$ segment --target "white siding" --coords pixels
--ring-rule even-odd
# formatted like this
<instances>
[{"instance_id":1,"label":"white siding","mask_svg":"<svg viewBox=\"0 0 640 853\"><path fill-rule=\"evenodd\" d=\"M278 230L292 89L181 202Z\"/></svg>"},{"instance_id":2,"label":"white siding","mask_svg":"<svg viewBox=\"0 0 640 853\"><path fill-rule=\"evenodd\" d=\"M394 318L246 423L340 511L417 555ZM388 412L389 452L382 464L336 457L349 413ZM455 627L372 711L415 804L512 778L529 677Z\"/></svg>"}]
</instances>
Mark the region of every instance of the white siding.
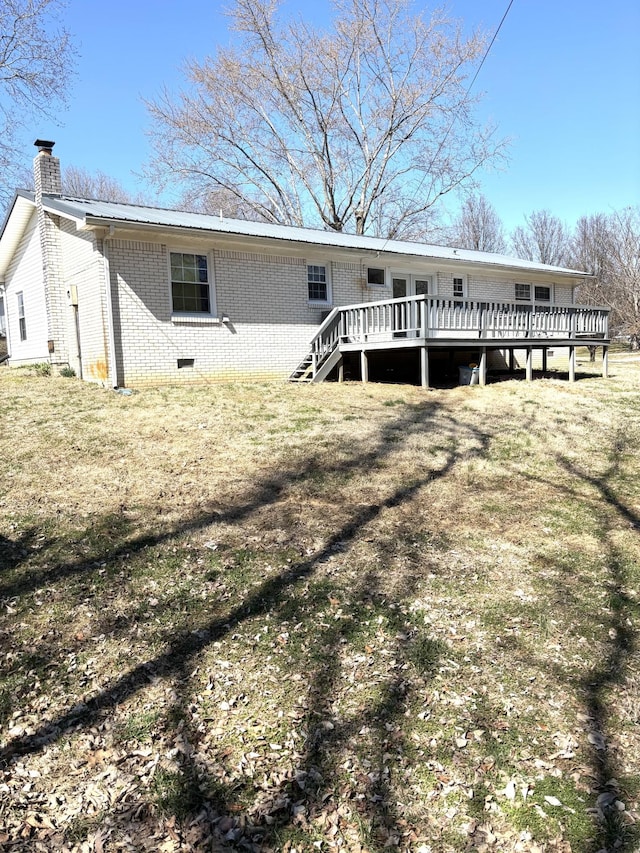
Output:
<instances>
[{"instance_id":1,"label":"white siding","mask_svg":"<svg viewBox=\"0 0 640 853\"><path fill-rule=\"evenodd\" d=\"M5 305L11 366L36 362L49 361L47 315L44 292L40 242L37 227L37 220L35 212L8 269L5 282L6 288ZM26 340L20 341L17 295L19 291L23 293L26 330Z\"/></svg>"}]
</instances>

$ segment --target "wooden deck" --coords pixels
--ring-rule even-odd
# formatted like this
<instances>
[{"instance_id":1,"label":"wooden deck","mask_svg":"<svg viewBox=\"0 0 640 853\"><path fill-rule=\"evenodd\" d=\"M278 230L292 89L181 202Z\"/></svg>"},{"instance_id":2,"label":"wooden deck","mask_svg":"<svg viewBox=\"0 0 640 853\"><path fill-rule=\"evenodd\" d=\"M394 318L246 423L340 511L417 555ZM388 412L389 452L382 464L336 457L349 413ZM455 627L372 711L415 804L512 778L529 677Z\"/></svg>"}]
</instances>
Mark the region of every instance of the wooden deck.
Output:
<instances>
[{"instance_id":1,"label":"wooden deck","mask_svg":"<svg viewBox=\"0 0 640 853\"><path fill-rule=\"evenodd\" d=\"M534 349L542 350L544 363L548 347L569 347L569 379L575 380L575 350L577 346L601 346L603 350L603 374L607 375L608 331L608 309L590 306L542 304L445 298L421 295L354 305L336 307L327 317L312 340L309 353L290 378L299 381L322 381L336 368L340 368L343 353L360 352L362 380L368 381L368 353L409 348L420 350L422 386L429 386L429 352L434 349L473 350L479 353L479 382L485 384L487 377L487 353L492 350L504 350L513 359L514 350L526 351L526 376L532 377L532 354Z\"/></svg>"}]
</instances>

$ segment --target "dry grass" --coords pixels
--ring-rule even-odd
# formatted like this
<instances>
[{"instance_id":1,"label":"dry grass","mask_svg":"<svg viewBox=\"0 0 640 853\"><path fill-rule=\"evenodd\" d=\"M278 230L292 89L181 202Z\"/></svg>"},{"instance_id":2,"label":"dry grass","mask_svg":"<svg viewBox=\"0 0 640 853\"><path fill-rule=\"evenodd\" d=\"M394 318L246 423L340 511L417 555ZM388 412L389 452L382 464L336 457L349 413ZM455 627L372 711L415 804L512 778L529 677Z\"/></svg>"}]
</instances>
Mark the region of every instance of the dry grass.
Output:
<instances>
[{"instance_id":1,"label":"dry grass","mask_svg":"<svg viewBox=\"0 0 640 853\"><path fill-rule=\"evenodd\" d=\"M640 771L637 623L640 591L639 362L621 355L611 361L611 380L512 382L437 391L390 385L236 385L151 390L124 397L73 380L0 370L4 424L0 460L1 745L0 850L243 850L562 851L635 850Z\"/></svg>"}]
</instances>

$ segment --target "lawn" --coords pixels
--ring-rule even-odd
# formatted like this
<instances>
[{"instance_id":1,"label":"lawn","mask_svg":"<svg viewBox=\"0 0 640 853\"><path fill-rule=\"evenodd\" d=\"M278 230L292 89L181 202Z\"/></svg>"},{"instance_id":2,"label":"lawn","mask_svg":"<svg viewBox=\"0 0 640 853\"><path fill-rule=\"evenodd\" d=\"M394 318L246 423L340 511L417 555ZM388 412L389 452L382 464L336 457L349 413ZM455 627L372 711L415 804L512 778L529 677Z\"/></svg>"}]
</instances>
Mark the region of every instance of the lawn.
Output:
<instances>
[{"instance_id":1,"label":"lawn","mask_svg":"<svg viewBox=\"0 0 640 853\"><path fill-rule=\"evenodd\" d=\"M2 432L0 460L0 851L361 851L559 851L571 853L638 849L640 778L640 547L640 360L618 353L610 359L611 379L511 381L433 391L392 384L237 384L148 389L127 396L41 371L0 369Z\"/></svg>"}]
</instances>

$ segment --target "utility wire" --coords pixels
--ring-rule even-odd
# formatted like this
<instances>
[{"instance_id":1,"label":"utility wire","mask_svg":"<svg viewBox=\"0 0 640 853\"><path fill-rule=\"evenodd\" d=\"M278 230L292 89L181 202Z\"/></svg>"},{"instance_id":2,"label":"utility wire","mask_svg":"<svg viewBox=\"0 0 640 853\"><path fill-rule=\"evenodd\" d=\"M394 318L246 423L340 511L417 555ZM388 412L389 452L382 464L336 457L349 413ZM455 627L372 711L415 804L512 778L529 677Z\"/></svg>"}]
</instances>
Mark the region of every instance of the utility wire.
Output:
<instances>
[{"instance_id":1,"label":"utility wire","mask_svg":"<svg viewBox=\"0 0 640 853\"><path fill-rule=\"evenodd\" d=\"M469 85L466 90L463 102L466 100L477 79L496 40L515 0L510 0L507 7L497 28ZM412 195L412 200L414 200L431 170L447 140L455 123L460 107L455 112L438 148L430 163L428 170L426 170L418 186ZM382 251L391 238L387 238L384 245L380 251Z\"/></svg>"}]
</instances>

